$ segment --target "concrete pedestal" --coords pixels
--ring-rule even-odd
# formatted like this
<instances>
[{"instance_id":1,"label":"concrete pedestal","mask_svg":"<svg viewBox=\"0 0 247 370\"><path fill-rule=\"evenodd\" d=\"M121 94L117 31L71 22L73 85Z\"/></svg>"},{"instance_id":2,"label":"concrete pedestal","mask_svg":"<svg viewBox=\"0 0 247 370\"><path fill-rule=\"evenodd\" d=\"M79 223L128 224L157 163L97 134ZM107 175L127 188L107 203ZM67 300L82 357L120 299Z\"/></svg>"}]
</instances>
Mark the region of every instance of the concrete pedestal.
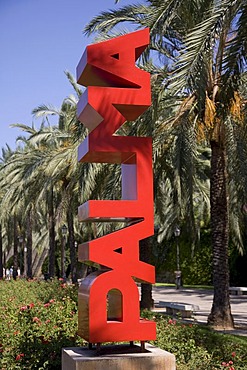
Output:
<instances>
[{"instance_id":1,"label":"concrete pedestal","mask_svg":"<svg viewBox=\"0 0 247 370\"><path fill-rule=\"evenodd\" d=\"M95 349L81 348L83 347L65 348L62 352L62 370L131 370L176 370L175 360L175 356L172 354L146 343L143 353L140 346L136 345L131 347L128 345L102 345L99 353Z\"/></svg>"}]
</instances>

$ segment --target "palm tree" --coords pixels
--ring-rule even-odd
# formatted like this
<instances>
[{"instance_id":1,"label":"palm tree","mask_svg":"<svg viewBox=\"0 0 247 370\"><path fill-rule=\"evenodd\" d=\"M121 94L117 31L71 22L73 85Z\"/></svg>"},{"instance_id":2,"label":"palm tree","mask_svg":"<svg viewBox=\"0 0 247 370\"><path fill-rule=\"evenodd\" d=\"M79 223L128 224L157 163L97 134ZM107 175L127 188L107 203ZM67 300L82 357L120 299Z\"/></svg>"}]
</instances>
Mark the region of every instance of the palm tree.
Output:
<instances>
[{"instance_id":1,"label":"palm tree","mask_svg":"<svg viewBox=\"0 0 247 370\"><path fill-rule=\"evenodd\" d=\"M5 229L4 227L5 219L3 216L3 212L1 213L0 222L0 279L3 278L3 272L4 272L3 268L6 268L5 263L5 258L3 258L3 253L5 256L5 253L7 249L7 245L5 245L4 240L4 233ZM6 148L2 148L2 156L0 159L0 169L2 169L2 168L6 162L13 153L12 149L7 145L6 144ZM1 188L0 196L1 198L1 202L4 195L4 192L2 187ZM1 176L1 170L0 172L0 178Z\"/></svg>"},{"instance_id":2,"label":"palm tree","mask_svg":"<svg viewBox=\"0 0 247 370\"><path fill-rule=\"evenodd\" d=\"M32 230L31 226L32 222L31 218L32 206L31 192L27 193L28 188L25 183L25 177L28 172L27 162L28 163L27 149L26 152L20 148L9 157L1 168L0 175L1 173L1 185L3 194L1 202L2 210L7 210L6 214L9 215L13 214L14 224L14 265L15 275L18 265L17 257L18 253L18 238L21 234L23 239L26 233L27 238L25 246L27 249L27 271L27 275L30 279L32 276ZM3 220L7 218L2 216ZM26 259L26 255L24 252L24 256ZM26 267L26 260L24 264Z\"/></svg>"},{"instance_id":3,"label":"palm tree","mask_svg":"<svg viewBox=\"0 0 247 370\"><path fill-rule=\"evenodd\" d=\"M68 224L70 257L72 276L73 283L77 281L76 274L75 232L78 242L82 242L81 230L76 221L78 206L86 200L94 190L94 179L99 171L95 165L79 165L77 161L77 147L86 135L86 131L76 117L76 103L81 92L71 75L67 72L66 74L75 91L77 96L71 96L63 101L61 109L57 109L51 106L40 106L33 110L34 116L44 118L39 130L35 129L34 125L14 124L14 126L25 132L25 136L20 136L16 139L22 143L4 162L0 169L0 184L3 195L1 201L2 210L7 211L2 213L2 219L7 221L9 214L16 215L14 245L14 261L17 269L17 260L18 234L22 233L25 237L27 249L28 265L28 275L32 275L31 263L32 255L32 249L38 246L44 248L49 243L49 273L52 278L55 273L54 267L56 238L56 233L64 222ZM55 127L49 124L49 115L58 115L58 123ZM48 212L47 221L43 217L45 207ZM84 181L87 176L92 181Z\"/></svg>"},{"instance_id":4,"label":"palm tree","mask_svg":"<svg viewBox=\"0 0 247 370\"><path fill-rule=\"evenodd\" d=\"M223 1L219 2L210 2L205 20L197 25L187 36L185 40L185 47L174 72L174 80L172 87L179 91L186 88L186 95L190 94L190 98L193 102L193 110L198 117L197 121L202 124L209 140L211 149L210 203L211 207L211 221L213 256L214 298L212 309L208 319L210 325L222 327L233 327L233 321L230 308L229 291L228 245L229 241L229 199L227 153L227 143L228 127L242 121L244 117L243 104L240 88L242 81L243 74L246 68L246 50L247 40L246 31L247 9L245 1ZM190 107L185 108L185 102L184 107L187 112Z\"/></svg>"},{"instance_id":5,"label":"palm tree","mask_svg":"<svg viewBox=\"0 0 247 370\"><path fill-rule=\"evenodd\" d=\"M2 227L0 223L0 280L3 279L3 249L2 234Z\"/></svg>"},{"instance_id":6,"label":"palm tree","mask_svg":"<svg viewBox=\"0 0 247 370\"><path fill-rule=\"evenodd\" d=\"M69 238L68 236L70 255L72 282L77 282L76 269L77 262L75 248L75 219L78 207L80 203L80 198L86 200L86 194L90 185L84 186L85 181L85 177L93 179L98 171L91 172L95 167L88 165L79 165L77 159L77 147L86 135L86 131L77 119L76 114L76 105L81 92L70 73L65 72L76 93L76 96L71 95L63 101L61 109L57 109L51 106L42 106L38 107L33 110L35 117L43 117L47 118L54 114L58 116L58 126L44 129L34 135L30 136L29 141L41 144L47 148L53 147L47 158L47 165L45 171L48 181L52 178L53 188L59 196L59 203L56 210L57 214L52 214L53 208L50 202L50 216L53 220L57 219L68 224ZM50 258L54 258L54 254L50 253Z\"/></svg>"},{"instance_id":7,"label":"palm tree","mask_svg":"<svg viewBox=\"0 0 247 370\"><path fill-rule=\"evenodd\" d=\"M150 1L145 5L129 5L117 11L105 12L94 18L85 28L85 33L99 32L108 33L121 22L130 22L135 24L139 27L146 26L150 27L151 35L150 49L159 53L161 59L173 73L172 83L168 84L171 93L177 101L169 120L163 118L163 129L167 128L168 124L177 125L187 121L190 126L194 125L195 129L202 142L209 141L211 149L211 168L210 187L211 223L213 252L214 298L212 309L208 321L212 326L227 327L233 327L233 322L230 308L229 295L228 245L229 239L229 220L228 183L226 147L227 127L235 122L243 121L242 98L240 89L243 73L246 68L246 57L247 35L246 29L247 11L246 2L242 0L202 1ZM167 86L167 79L162 84ZM174 61L178 60L174 66Z\"/></svg>"}]
</instances>

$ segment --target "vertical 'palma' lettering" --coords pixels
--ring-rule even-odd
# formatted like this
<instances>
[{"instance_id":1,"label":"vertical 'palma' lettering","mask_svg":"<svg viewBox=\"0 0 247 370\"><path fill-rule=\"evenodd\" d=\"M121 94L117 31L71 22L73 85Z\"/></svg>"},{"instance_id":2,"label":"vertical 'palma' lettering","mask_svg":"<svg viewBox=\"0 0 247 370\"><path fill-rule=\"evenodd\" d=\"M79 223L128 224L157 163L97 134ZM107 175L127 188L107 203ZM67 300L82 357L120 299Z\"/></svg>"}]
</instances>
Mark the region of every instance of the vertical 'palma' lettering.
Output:
<instances>
[{"instance_id":1,"label":"vertical 'palma' lettering","mask_svg":"<svg viewBox=\"0 0 247 370\"><path fill-rule=\"evenodd\" d=\"M136 67L136 61L149 43L149 30L145 29L109 40L88 46L85 51L77 67L77 79L78 83L87 87L80 99L77 108L78 119L89 129L89 135L79 147L78 154L79 162L104 163L114 163L121 164L122 182L122 196L120 200L91 200L80 206L78 213L80 221L96 222L105 221L122 221L127 222L129 226L104 236L80 245L78 257L80 261L90 261L106 267L91 274L84 280L79 289L78 309L79 313L79 335L89 342L94 343L112 341L152 340L156 338L156 328L154 322L140 319L139 298L138 288L133 278L144 282L155 283L155 271L153 266L139 260L139 241L152 235L154 230L153 217L153 183L152 160L152 143L151 138L143 137L125 137L114 135L124 122L134 120L146 110L151 105L150 74Z\"/></svg>"}]
</instances>

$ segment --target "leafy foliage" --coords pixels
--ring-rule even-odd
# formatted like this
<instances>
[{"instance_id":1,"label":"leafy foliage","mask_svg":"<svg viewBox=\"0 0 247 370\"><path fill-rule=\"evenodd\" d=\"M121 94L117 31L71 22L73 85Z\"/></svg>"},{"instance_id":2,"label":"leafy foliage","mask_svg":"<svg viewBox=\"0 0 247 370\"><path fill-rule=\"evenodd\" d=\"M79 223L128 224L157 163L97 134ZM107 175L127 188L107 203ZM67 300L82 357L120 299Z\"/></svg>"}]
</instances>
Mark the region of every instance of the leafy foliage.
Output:
<instances>
[{"instance_id":1,"label":"leafy foliage","mask_svg":"<svg viewBox=\"0 0 247 370\"><path fill-rule=\"evenodd\" d=\"M59 281L55 281L51 283L42 281L0 281L1 300L0 341L0 365L1 369L60 369L61 367L61 348L65 346L80 345L82 340L76 336L77 324L77 292L75 287L66 285Z\"/></svg>"},{"instance_id":2,"label":"leafy foliage","mask_svg":"<svg viewBox=\"0 0 247 370\"><path fill-rule=\"evenodd\" d=\"M61 369L61 349L65 347L82 346L87 344L77 336L77 288L55 280L51 282L18 280L20 281L0 281L0 294L1 298L0 309L0 368L8 370L26 369L41 370L48 369L52 370ZM245 370L247 365L246 346L246 338L240 338L216 333L194 324L185 324L171 318L158 314L154 314L148 311L143 311L142 316L149 319L154 319L157 323L157 339L153 344L176 355L177 370L200 370L209 369L214 370L223 368L222 363L233 363L235 370Z\"/></svg>"}]
</instances>

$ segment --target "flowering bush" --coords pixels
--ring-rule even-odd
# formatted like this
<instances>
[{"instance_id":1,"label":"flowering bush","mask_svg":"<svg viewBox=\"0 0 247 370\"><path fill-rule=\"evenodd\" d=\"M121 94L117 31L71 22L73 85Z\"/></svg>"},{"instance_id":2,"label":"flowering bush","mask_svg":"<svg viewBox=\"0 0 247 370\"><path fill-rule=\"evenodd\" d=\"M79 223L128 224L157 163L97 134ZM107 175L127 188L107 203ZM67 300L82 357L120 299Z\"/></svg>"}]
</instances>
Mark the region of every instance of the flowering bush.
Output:
<instances>
[{"instance_id":1,"label":"flowering bush","mask_svg":"<svg viewBox=\"0 0 247 370\"><path fill-rule=\"evenodd\" d=\"M81 346L87 344L77 336L77 288L59 281L45 282L18 280L20 281L0 281L0 370L33 369L31 370L61 369L61 351L63 347ZM175 354L177 365L177 370L247 370L247 339L216 333L198 325L186 325L168 317L157 314L153 317L153 313L144 310L143 317L157 320L157 340L153 343L157 346Z\"/></svg>"},{"instance_id":2,"label":"flowering bush","mask_svg":"<svg viewBox=\"0 0 247 370\"><path fill-rule=\"evenodd\" d=\"M144 310L143 315L150 319L155 319L157 322L157 339L153 344L163 349L173 353L176 357L177 370L216 370L220 369L233 370L247 370L247 337L236 337L232 335L222 334L213 331L206 327L196 324L187 324L166 316L158 314L154 314ZM225 359L229 359L227 362Z\"/></svg>"},{"instance_id":3,"label":"flowering bush","mask_svg":"<svg viewBox=\"0 0 247 370\"><path fill-rule=\"evenodd\" d=\"M0 369L12 370L13 369L61 369L61 347L82 345L82 340L76 336L77 328L77 289L72 286L62 284L57 281L52 282L18 281L0 281L0 294L1 298L0 309Z\"/></svg>"},{"instance_id":4,"label":"flowering bush","mask_svg":"<svg viewBox=\"0 0 247 370\"><path fill-rule=\"evenodd\" d=\"M238 363L240 362L238 358L236 356L236 352L232 352L231 355L231 360L227 361L228 362L223 361L221 364L222 368L225 369L223 368L230 370L237 370L236 366L237 366L239 370L240 366L239 368L237 364ZM247 368L245 367L241 368L243 369ZM241 361L241 358L240 359Z\"/></svg>"}]
</instances>

